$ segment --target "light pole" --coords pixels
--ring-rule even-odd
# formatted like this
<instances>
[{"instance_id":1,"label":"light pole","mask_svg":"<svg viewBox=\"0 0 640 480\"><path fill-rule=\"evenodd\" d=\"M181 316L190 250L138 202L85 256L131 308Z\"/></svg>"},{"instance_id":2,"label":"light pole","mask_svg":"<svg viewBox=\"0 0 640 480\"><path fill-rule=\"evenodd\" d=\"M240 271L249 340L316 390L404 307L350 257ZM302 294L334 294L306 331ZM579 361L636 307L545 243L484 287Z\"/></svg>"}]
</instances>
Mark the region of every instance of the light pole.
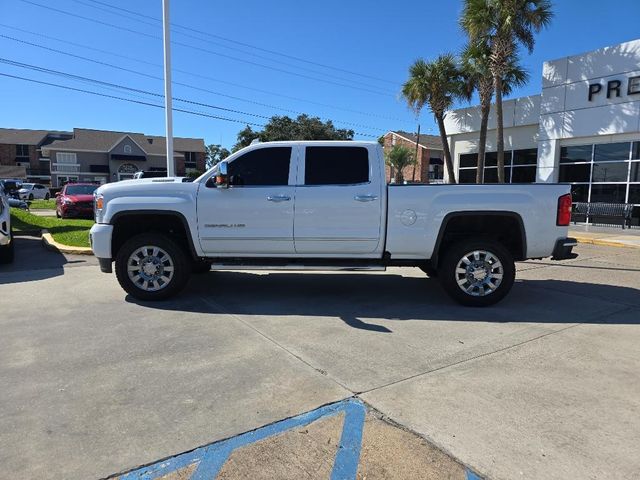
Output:
<instances>
[{"instance_id":1,"label":"light pole","mask_svg":"<svg viewBox=\"0 0 640 480\"><path fill-rule=\"evenodd\" d=\"M167 176L171 177L175 176L175 171L172 125L172 104L171 81L170 23L169 12L169 0L162 0L163 8L163 35L164 57L164 79L166 134L166 148L167 170Z\"/></svg>"}]
</instances>

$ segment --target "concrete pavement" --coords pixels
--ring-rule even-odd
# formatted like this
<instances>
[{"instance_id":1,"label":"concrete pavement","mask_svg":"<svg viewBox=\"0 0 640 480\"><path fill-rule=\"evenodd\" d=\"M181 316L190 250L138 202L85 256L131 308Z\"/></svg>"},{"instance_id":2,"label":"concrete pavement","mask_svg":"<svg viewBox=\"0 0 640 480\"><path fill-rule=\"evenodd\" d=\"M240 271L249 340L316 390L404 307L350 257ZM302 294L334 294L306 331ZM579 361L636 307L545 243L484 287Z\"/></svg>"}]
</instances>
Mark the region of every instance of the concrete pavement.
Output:
<instances>
[{"instance_id":1,"label":"concrete pavement","mask_svg":"<svg viewBox=\"0 0 640 480\"><path fill-rule=\"evenodd\" d=\"M640 440L640 384L635 381L640 363L636 347L640 338L640 257L638 250L580 245L578 259L566 262L535 261L518 264L518 281L507 300L489 309L468 309L453 304L434 281L415 269L392 269L383 274L216 272L193 278L186 293L174 301L150 305L127 299L112 275L99 274L92 257L69 257L37 250L30 240L19 240L16 265L0 269L0 378L5 386L0 393L0 462L9 478L100 478L244 432L355 394L386 417L420 434L433 445L489 478L637 478L640 460L632 449ZM390 452L407 439L381 449Z\"/></svg>"}]
</instances>

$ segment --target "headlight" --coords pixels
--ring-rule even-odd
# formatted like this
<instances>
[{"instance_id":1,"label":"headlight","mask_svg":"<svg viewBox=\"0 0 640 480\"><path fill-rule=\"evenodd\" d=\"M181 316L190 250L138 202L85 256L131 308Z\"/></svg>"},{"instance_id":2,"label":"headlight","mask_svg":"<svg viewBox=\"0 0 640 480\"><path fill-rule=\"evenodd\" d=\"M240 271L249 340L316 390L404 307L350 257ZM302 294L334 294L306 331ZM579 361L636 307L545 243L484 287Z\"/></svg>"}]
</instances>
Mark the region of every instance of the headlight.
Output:
<instances>
[{"instance_id":1,"label":"headlight","mask_svg":"<svg viewBox=\"0 0 640 480\"><path fill-rule=\"evenodd\" d=\"M63 199L63 204L68 205L69 205L73 204L73 201L67 198Z\"/></svg>"}]
</instances>

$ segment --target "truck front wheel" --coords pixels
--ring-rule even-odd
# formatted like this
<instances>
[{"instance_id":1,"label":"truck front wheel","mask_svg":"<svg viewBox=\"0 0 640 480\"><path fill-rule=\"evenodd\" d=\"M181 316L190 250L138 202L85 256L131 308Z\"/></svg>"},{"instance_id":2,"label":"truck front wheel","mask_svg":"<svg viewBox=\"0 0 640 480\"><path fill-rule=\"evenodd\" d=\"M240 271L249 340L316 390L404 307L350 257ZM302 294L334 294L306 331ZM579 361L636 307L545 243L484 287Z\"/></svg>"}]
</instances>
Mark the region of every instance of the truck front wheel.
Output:
<instances>
[{"instance_id":1,"label":"truck front wheel","mask_svg":"<svg viewBox=\"0 0 640 480\"><path fill-rule=\"evenodd\" d=\"M115 262L115 267L117 279L124 290L137 299L148 301L161 300L166 299L178 293L185 287L191 272L191 263L180 246L167 236L160 234L143 233L130 238L118 251Z\"/></svg>"},{"instance_id":2,"label":"truck front wheel","mask_svg":"<svg viewBox=\"0 0 640 480\"><path fill-rule=\"evenodd\" d=\"M515 263L512 255L501 243L488 239L461 241L451 246L443 256L439 269L439 278L444 289L451 297L459 303L466 306L486 306L494 304L503 299L512 288L515 278Z\"/></svg>"}]
</instances>

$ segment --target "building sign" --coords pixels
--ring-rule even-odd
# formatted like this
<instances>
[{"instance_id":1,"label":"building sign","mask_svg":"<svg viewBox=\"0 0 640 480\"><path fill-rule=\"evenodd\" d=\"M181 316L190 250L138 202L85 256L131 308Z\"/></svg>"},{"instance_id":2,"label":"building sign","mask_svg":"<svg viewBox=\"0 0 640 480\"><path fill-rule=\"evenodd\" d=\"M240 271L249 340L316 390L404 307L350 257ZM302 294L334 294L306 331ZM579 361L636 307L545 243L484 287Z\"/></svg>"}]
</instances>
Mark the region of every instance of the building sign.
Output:
<instances>
[{"instance_id":1,"label":"building sign","mask_svg":"<svg viewBox=\"0 0 640 480\"><path fill-rule=\"evenodd\" d=\"M623 94L630 95L635 95L640 94L640 76L629 77L625 86L622 81L617 79L606 82L606 87L602 82L590 83L588 90L588 100L592 101L595 96L606 93L606 98L617 98L623 96Z\"/></svg>"},{"instance_id":2,"label":"building sign","mask_svg":"<svg viewBox=\"0 0 640 480\"><path fill-rule=\"evenodd\" d=\"M138 172L139 169L134 164L126 163L121 165L120 165L118 169L118 173L131 174Z\"/></svg>"}]
</instances>

